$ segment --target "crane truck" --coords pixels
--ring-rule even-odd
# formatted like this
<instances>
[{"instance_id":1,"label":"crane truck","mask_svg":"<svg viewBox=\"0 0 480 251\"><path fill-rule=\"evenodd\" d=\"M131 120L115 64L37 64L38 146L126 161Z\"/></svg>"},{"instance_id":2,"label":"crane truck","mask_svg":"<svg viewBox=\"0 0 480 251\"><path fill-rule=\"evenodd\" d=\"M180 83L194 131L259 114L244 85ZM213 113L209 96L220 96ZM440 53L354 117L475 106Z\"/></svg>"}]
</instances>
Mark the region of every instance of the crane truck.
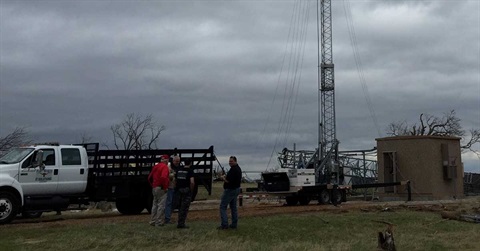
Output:
<instances>
[{"instance_id":1,"label":"crane truck","mask_svg":"<svg viewBox=\"0 0 480 251\"><path fill-rule=\"evenodd\" d=\"M315 151L297 151L284 148L279 155L280 168L274 172L262 172L263 189L269 193L285 197L288 205L307 204L313 199L317 199L321 203L328 203L337 204L346 201L346 191L355 188L382 187L388 186L405 185L410 189L408 181L391 183L362 184L349 186L344 184L343 168L339 160L338 142L336 135L335 86L332 35L332 17L331 0L317 0L317 42L322 45L317 47L318 66L317 71L318 80L318 116L319 126L317 147Z\"/></svg>"}]
</instances>

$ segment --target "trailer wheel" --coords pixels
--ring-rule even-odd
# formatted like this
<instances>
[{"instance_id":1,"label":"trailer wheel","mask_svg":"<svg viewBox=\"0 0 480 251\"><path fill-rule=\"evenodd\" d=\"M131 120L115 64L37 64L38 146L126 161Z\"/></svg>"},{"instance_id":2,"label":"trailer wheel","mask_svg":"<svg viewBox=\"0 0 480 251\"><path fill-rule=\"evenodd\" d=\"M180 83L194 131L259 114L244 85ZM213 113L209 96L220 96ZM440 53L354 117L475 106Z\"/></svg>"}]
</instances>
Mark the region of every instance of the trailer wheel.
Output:
<instances>
[{"instance_id":1,"label":"trailer wheel","mask_svg":"<svg viewBox=\"0 0 480 251\"><path fill-rule=\"evenodd\" d=\"M300 196L298 200L300 205L308 205L310 203L311 199L309 197L305 196Z\"/></svg>"},{"instance_id":2,"label":"trailer wheel","mask_svg":"<svg viewBox=\"0 0 480 251\"><path fill-rule=\"evenodd\" d=\"M342 190L342 202L347 202L347 191L346 190Z\"/></svg>"},{"instance_id":3,"label":"trailer wheel","mask_svg":"<svg viewBox=\"0 0 480 251\"><path fill-rule=\"evenodd\" d=\"M330 192L326 189L325 189L321 191L319 197L319 203L322 204L329 204L330 202Z\"/></svg>"},{"instance_id":4,"label":"trailer wheel","mask_svg":"<svg viewBox=\"0 0 480 251\"><path fill-rule=\"evenodd\" d=\"M145 205L142 200L136 199L126 198L128 199L117 199L116 203L116 207L119 212L126 215L134 215L139 214L145 209Z\"/></svg>"},{"instance_id":5,"label":"trailer wheel","mask_svg":"<svg viewBox=\"0 0 480 251\"><path fill-rule=\"evenodd\" d=\"M149 214L151 214L153 203L153 194L150 193L149 196L146 197L145 202L145 207Z\"/></svg>"},{"instance_id":6,"label":"trailer wheel","mask_svg":"<svg viewBox=\"0 0 480 251\"><path fill-rule=\"evenodd\" d=\"M7 191L0 191L0 224L4 224L9 223L15 218L20 207L20 204L14 194L11 193Z\"/></svg>"},{"instance_id":7,"label":"trailer wheel","mask_svg":"<svg viewBox=\"0 0 480 251\"><path fill-rule=\"evenodd\" d=\"M286 202L288 206L292 206L297 205L299 200L297 196L293 195L292 196L288 196L284 199L286 199Z\"/></svg>"},{"instance_id":8,"label":"trailer wheel","mask_svg":"<svg viewBox=\"0 0 480 251\"><path fill-rule=\"evenodd\" d=\"M332 204L336 205L340 205L342 202L342 191L337 189L334 189L330 192L332 193L331 198L331 200Z\"/></svg>"}]
</instances>

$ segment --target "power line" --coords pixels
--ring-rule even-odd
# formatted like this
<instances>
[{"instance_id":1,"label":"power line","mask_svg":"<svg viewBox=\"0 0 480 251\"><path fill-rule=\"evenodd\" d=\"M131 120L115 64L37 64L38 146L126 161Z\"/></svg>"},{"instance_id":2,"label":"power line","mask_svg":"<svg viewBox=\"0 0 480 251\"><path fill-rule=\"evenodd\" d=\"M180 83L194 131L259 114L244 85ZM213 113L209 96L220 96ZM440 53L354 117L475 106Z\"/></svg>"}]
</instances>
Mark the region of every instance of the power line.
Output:
<instances>
[{"instance_id":1,"label":"power line","mask_svg":"<svg viewBox=\"0 0 480 251\"><path fill-rule=\"evenodd\" d=\"M302 1L300 0L295 2L292 15L287 44L288 44L289 52L285 51L286 56L288 53L288 58L284 57L282 64L282 70L280 73L282 76L284 67L286 68L286 76L284 84L284 91L279 120L275 135L275 141L267 166L268 169L276 149L279 144L287 145L286 144L288 140L294 119L294 113L298 99L298 95L304 58L309 15L310 5L310 1ZM280 75L277 86L278 91L280 84Z\"/></svg>"},{"instance_id":2,"label":"power line","mask_svg":"<svg viewBox=\"0 0 480 251\"><path fill-rule=\"evenodd\" d=\"M365 97L366 104L375 127L377 131L379 137L383 137L382 136L373 105L369 94L368 87L366 83L365 76L362 63L358 49L358 45L357 40L354 24L351 12L350 3L348 0L343 0L343 4L348 31L354 56L355 63L363 92Z\"/></svg>"}]
</instances>

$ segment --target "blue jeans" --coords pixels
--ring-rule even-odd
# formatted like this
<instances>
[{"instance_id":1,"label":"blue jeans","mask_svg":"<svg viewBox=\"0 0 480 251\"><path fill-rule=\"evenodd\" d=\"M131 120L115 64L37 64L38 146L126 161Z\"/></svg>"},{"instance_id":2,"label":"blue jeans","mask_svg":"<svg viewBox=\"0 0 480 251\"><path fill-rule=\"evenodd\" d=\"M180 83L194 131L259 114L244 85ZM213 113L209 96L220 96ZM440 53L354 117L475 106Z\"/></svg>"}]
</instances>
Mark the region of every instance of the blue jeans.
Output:
<instances>
[{"instance_id":1,"label":"blue jeans","mask_svg":"<svg viewBox=\"0 0 480 251\"><path fill-rule=\"evenodd\" d=\"M165 208L165 222L168 223L169 223L171 219L171 215L174 208L173 209L174 193L174 188L168 188L167 195L166 203Z\"/></svg>"},{"instance_id":2,"label":"blue jeans","mask_svg":"<svg viewBox=\"0 0 480 251\"><path fill-rule=\"evenodd\" d=\"M239 194L240 190L240 188L235 188L237 189L224 189L221 199L220 207L221 227L225 228L230 227L235 228L237 227L238 219L237 198ZM227 206L230 205L231 214L232 220L232 222L230 226L228 225Z\"/></svg>"}]
</instances>

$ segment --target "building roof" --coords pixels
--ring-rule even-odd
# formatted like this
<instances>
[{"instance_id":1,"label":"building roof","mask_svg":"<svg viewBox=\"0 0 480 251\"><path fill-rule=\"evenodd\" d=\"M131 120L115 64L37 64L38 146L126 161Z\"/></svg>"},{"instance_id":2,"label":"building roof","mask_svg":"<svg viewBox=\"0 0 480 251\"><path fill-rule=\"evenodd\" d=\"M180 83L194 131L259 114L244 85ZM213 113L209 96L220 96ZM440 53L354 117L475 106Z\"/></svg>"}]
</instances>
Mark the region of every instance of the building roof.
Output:
<instances>
[{"instance_id":1,"label":"building roof","mask_svg":"<svg viewBox=\"0 0 480 251\"><path fill-rule=\"evenodd\" d=\"M422 135L408 135L404 136L393 136L389 137L377 138L374 140L378 141L382 141L401 140L411 140L424 139L428 139L455 140L461 140L461 138L460 137L448 136L440 136Z\"/></svg>"}]
</instances>

